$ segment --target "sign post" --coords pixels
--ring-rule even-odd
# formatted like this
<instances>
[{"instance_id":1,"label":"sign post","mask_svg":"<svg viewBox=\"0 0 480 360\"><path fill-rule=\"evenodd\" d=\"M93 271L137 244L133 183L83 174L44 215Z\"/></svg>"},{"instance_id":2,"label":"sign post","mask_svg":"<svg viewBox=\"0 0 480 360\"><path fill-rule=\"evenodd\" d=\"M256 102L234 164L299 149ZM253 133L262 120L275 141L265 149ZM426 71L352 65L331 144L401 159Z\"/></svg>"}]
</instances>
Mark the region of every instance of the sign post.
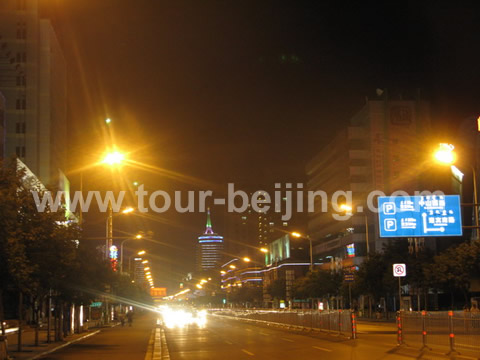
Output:
<instances>
[{"instance_id":1,"label":"sign post","mask_svg":"<svg viewBox=\"0 0 480 360\"><path fill-rule=\"evenodd\" d=\"M354 280L354 274L352 273L345 273L344 277L344 281L348 283L349 297L350 310L351 308L352 310L352 301L351 288L351 284Z\"/></svg>"},{"instance_id":2,"label":"sign post","mask_svg":"<svg viewBox=\"0 0 480 360\"><path fill-rule=\"evenodd\" d=\"M401 278L406 276L406 264L393 264L393 276L398 278L398 284L399 304L399 310L402 310L403 304L402 305L401 288Z\"/></svg>"}]
</instances>

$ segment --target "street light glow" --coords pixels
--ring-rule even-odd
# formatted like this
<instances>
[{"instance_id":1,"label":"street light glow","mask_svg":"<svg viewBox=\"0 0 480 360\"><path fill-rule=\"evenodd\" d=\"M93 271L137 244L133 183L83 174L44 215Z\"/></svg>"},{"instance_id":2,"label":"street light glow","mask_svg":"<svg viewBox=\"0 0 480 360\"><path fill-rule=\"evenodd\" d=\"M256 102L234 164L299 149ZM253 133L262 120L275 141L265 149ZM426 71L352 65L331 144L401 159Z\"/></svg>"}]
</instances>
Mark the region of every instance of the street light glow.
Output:
<instances>
[{"instance_id":1,"label":"street light glow","mask_svg":"<svg viewBox=\"0 0 480 360\"><path fill-rule=\"evenodd\" d=\"M137 253L138 255L142 255L146 254L146 251L144 250L142 250Z\"/></svg>"},{"instance_id":2,"label":"street light glow","mask_svg":"<svg viewBox=\"0 0 480 360\"><path fill-rule=\"evenodd\" d=\"M135 211L136 210L132 207L127 207L126 209L122 210L122 213L125 214L131 213Z\"/></svg>"},{"instance_id":3,"label":"street light glow","mask_svg":"<svg viewBox=\"0 0 480 360\"><path fill-rule=\"evenodd\" d=\"M348 213L351 213L352 211L352 207L350 205L346 204L341 204L340 207L340 209Z\"/></svg>"},{"instance_id":4,"label":"street light glow","mask_svg":"<svg viewBox=\"0 0 480 360\"><path fill-rule=\"evenodd\" d=\"M121 164L124 159L125 159L125 155L117 151L113 151L115 152L107 153L102 162L108 165L116 165Z\"/></svg>"},{"instance_id":5,"label":"street light glow","mask_svg":"<svg viewBox=\"0 0 480 360\"><path fill-rule=\"evenodd\" d=\"M456 159L456 155L454 151L454 146L450 144L444 143L440 143L438 148L436 152L434 153L434 157L436 161L442 164L448 165L452 165L455 161Z\"/></svg>"},{"instance_id":6,"label":"street light glow","mask_svg":"<svg viewBox=\"0 0 480 360\"><path fill-rule=\"evenodd\" d=\"M147 264L148 262L148 260L144 260L143 259L142 264Z\"/></svg>"},{"instance_id":7,"label":"street light glow","mask_svg":"<svg viewBox=\"0 0 480 360\"><path fill-rule=\"evenodd\" d=\"M232 264L233 265L228 266L232 269L236 269L236 266Z\"/></svg>"},{"instance_id":8,"label":"street light glow","mask_svg":"<svg viewBox=\"0 0 480 360\"><path fill-rule=\"evenodd\" d=\"M260 251L263 253L268 253L268 249L264 247L263 247L259 249L261 250Z\"/></svg>"},{"instance_id":9,"label":"street light glow","mask_svg":"<svg viewBox=\"0 0 480 360\"><path fill-rule=\"evenodd\" d=\"M144 237L140 234L138 234L134 237L137 239L140 239Z\"/></svg>"},{"instance_id":10,"label":"street light glow","mask_svg":"<svg viewBox=\"0 0 480 360\"><path fill-rule=\"evenodd\" d=\"M249 262L252 260L248 257L244 257L243 260L245 262Z\"/></svg>"},{"instance_id":11,"label":"street light glow","mask_svg":"<svg viewBox=\"0 0 480 360\"><path fill-rule=\"evenodd\" d=\"M291 235L296 238L301 238L302 236L303 235L297 232L292 232Z\"/></svg>"}]
</instances>

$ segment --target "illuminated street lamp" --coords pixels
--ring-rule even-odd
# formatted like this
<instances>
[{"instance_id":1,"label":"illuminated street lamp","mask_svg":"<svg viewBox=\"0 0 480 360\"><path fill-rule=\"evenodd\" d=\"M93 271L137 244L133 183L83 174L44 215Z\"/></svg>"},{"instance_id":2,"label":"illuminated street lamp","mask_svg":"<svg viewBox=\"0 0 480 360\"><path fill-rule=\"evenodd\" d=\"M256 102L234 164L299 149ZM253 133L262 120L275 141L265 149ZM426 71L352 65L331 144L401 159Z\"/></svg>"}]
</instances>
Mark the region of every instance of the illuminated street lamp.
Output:
<instances>
[{"instance_id":1,"label":"illuminated street lamp","mask_svg":"<svg viewBox=\"0 0 480 360\"><path fill-rule=\"evenodd\" d=\"M122 210L123 215L124 214L128 214L133 212L136 210L132 207L127 207L126 209Z\"/></svg>"},{"instance_id":2,"label":"illuminated street lamp","mask_svg":"<svg viewBox=\"0 0 480 360\"><path fill-rule=\"evenodd\" d=\"M117 151L112 151L114 152L107 153L104 158L102 162L105 164L112 166L113 165L119 165L125 160L125 156L124 154Z\"/></svg>"},{"instance_id":3,"label":"illuminated street lamp","mask_svg":"<svg viewBox=\"0 0 480 360\"><path fill-rule=\"evenodd\" d=\"M142 255L146 254L146 251L144 250L142 250L137 253L138 255Z\"/></svg>"},{"instance_id":4,"label":"illuminated street lamp","mask_svg":"<svg viewBox=\"0 0 480 360\"><path fill-rule=\"evenodd\" d=\"M267 248L263 247L259 249L261 250L260 251L263 253L268 253L269 252Z\"/></svg>"},{"instance_id":5,"label":"illuminated street lamp","mask_svg":"<svg viewBox=\"0 0 480 360\"><path fill-rule=\"evenodd\" d=\"M440 143L438 149L435 151L434 156L435 160L440 163L447 165L451 165L455 162L456 158L456 155L454 151L454 146L450 144L444 143Z\"/></svg>"},{"instance_id":6,"label":"illuminated street lamp","mask_svg":"<svg viewBox=\"0 0 480 360\"><path fill-rule=\"evenodd\" d=\"M243 260L243 261L248 263L249 262L252 260L248 257L244 257Z\"/></svg>"},{"instance_id":7,"label":"illuminated street lamp","mask_svg":"<svg viewBox=\"0 0 480 360\"><path fill-rule=\"evenodd\" d=\"M204 287L200 284L196 284L196 286L198 289L202 289Z\"/></svg>"},{"instance_id":8,"label":"illuminated street lamp","mask_svg":"<svg viewBox=\"0 0 480 360\"><path fill-rule=\"evenodd\" d=\"M149 261L148 260L144 260L143 259L142 264L147 264Z\"/></svg>"},{"instance_id":9,"label":"illuminated street lamp","mask_svg":"<svg viewBox=\"0 0 480 360\"><path fill-rule=\"evenodd\" d=\"M141 239L144 237L140 234L138 234L134 237L137 239Z\"/></svg>"},{"instance_id":10,"label":"illuminated street lamp","mask_svg":"<svg viewBox=\"0 0 480 360\"><path fill-rule=\"evenodd\" d=\"M232 269L236 269L236 266L232 264L228 266L230 267L228 268Z\"/></svg>"},{"instance_id":11,"label":"illuminated street lamp","mask_svg":"<svg viewBox=\"0 0 480 360\"><path fill-rule=\"evenodd\" d=\"M309 244L310 260L310 271L313 271L313 253L312 244L312 240L309 235L302 235L301 233L297 232L292 232L291 235L296 238L305 238L309 240Z\"/></svg>"},{"instance_id":12,"label":"illuminated street lamp","mask_svg":"<svg viewBox=\"0 0 480 360\"><path fill-rule=\"evenodd\" d=\"M226 273L226 271L222 270L219 272L223 275L227 274Z\"/></svg>"},{"instance_id":13,"label":"illuminated street lamp","mask_svg":"<svg viewBox=\"0 0 480 360\"><path fill-rule=\"evenodd\" d=\"M456 160L456 154L454 151L455 148L454 145L445 143L440 143L437 149L434 153L434 157L435 161L441 164L451 166L452 173L455 173L454 169L458 171L453 165ZM474 166L470 165L472 171L473 181L473 198L474 215L475 223L475 240L479 239L478 235L479 227L478 200L477 191L476 170Z\"/></svg>"}]
</instances>

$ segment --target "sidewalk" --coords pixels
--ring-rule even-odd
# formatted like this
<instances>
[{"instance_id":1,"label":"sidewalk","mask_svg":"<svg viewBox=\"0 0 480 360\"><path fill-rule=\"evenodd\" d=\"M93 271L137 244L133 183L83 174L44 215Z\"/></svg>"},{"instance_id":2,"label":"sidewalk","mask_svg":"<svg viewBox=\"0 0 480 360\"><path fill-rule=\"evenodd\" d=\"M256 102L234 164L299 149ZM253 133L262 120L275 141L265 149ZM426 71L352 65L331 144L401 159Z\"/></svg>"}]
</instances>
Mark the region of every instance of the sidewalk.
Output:
<instances>
[{"instance_id":1,"label":"sidewalk","mask_svg":"<svg viewBox=\"0 0 480 360\"><path fill-rule=\"evenodd\" d=\"M24 360L36 358L45 353L61 347L63 347L87 337L97 334L103 327L92 328L79 334L70 335L63 340L65 341L47 343L47 333L46 329L41 329L39 332L39 346L35 346L35 333L34 329L27 327L22 334L22 352L17 352L18 337L17 333L12 334L7 337L8 345L8 355L13 359L19 359ZM116 323L113 324L105 327L115 326ZM53 330L51 333L51 338L53 338Z\"/></svg>"}]
</instances>

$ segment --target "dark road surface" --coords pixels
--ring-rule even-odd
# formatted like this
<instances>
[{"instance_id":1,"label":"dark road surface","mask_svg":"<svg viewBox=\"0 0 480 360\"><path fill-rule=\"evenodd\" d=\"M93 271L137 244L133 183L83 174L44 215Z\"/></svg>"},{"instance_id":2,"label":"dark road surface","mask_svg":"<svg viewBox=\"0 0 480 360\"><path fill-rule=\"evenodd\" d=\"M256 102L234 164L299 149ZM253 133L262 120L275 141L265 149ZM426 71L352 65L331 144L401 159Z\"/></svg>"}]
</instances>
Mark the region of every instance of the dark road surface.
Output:
<instances>
[{"instance_id":1,"label":"dark road surface","mask_svg":"<svg viewBox=\"0 0 480 360\"><path fill-rule=\"evenodd\" d=\"M419 355L416 350L412 352L402 350L400 354L395 342L395 334L363 334L359 340L348 340L344 338L332 335L314 335L282 330L278 328L252 325L239 321L222 319L214 316L210 316L206 327L202 329L195 326L181 329L175 328L166 330L166 334L171 360L205 360L272 359L278 360L285 359L301 360L306 359L363 359L367 360L378 359L402 359L415 358ZM446 357L441 354L423 354L422 359L445 359Z\"/></svg>"},{"instance_id":2,"label":"dark road surface","mask_svg":"<svg viewBox=\"0 0 480 360\"><path fill-rule=\"evenodd\" d=\"M157 316L153 314L145 314L134 319L132 327L124 326L126 327L117 326L110 328L103 329L100 333L79 342L73 344L58 351L41 358L44 360L50 359L69 360L83 359L100 360L110 359L121 360L144 360L147 350L148 344L152 331L155 327Z\"/></svg>"},{"instance_id":3,"label":"dark road surface","mask_svg":"<svg viewBox=\"0 0 480 360\"><path fill-rule=\"evenodd\" d=\"M231 320L215 316L209 316L206 326L202 328L196 325L190 325L184 328L169 328L165 330L171 360L202 360L273 359L277 360L290 359L301 360L322 359L349 360L402 359L474 359L466 356L456 356L448 357L442 352L421 352L417 349L396 346L396 338L391 329L376 325L366 325L358 340L349 340L339 336L324 334L289 331L275 327L259 326L235 320ZM71 360L84 359L145 360L148 344L157 320L156 314L147 314L136 318L132 327L116 327L103 329L100 333L78 342L42 358Z\"/></svg>"}]
</instances>

